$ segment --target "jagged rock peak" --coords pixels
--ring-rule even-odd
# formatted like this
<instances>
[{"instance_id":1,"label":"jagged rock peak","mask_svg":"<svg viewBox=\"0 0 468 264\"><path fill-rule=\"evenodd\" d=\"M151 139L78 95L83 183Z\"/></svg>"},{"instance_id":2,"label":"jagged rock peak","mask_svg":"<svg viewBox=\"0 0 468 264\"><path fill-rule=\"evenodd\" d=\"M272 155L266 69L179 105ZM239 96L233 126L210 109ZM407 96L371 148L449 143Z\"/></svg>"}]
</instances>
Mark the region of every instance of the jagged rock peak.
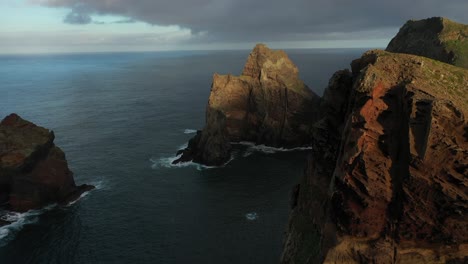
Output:
<instances>
[{"instance_id":1,"label":"jagged rock peak","mask_svg":"<svg viewBox=\"0 0 468 264\"><path fill-rule=\"evenodd\" d=\"M285 88L291 89L297 91L302 90L305 86L299 77L299 71L295 64L291 61L285 51L281 50L272 50L264 44L257 44L249 55L243 70L242 75L261 80L269 80L267 79L275 80L284 84Z\"/></svg>"}]
</instances>

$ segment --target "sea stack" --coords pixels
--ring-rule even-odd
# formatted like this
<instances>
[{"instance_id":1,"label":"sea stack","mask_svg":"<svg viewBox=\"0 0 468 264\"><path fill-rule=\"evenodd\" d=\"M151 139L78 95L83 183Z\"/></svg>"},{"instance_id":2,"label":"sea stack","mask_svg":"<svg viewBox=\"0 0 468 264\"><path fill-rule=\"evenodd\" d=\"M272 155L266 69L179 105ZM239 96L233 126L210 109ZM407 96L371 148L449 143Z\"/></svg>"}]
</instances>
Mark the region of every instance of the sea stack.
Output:
<instances>
[{"instance_id":1,"label":"sea stack","mask_svg":"<svg viewBox=\"0 0 468 264\"><path fill-rule=\"evenodd\" d=\"M1 121L0 126L0 203L10 210L22 212L32 209L37 209L49 204L54 203L65 204L79 198L83 192L93 189L95 187L88 185L76 186L74 181L73 174L68 167L64 152L54 144L54 132L44 128L23 119L15 114L11 114Z\"/></svg>"},{"instance_id":2,"label":"sea stack","mask_svg":"<svg viewBox=\"0 0 468 264\"><path fill-rule=\"evenodd\" d=\"M270 50L265 44L258 44L249 55L241 76L214 74L212 85L206 112L206 124L202 131L189 141L188 147L180 152L182 156L173 163L192 161L207 165L221 165L230 159L231 143L244 141L276 147L290 148L304 146L308 146L311 142L310 134L319 98L300 80L298 69L283 50Z\"/></svg>"},{"instance_id":3,"label":"sea stack","mask_svg":"<svg viewBox=\"0 0 468 264\"><path fill-rule=\"evenodd\" d=\"M352 71L339 71L333 76L320 104L319 118L314 126L312 149L303 178L293 192L291 213L281 263L468 263L468 69L448 64L457 62L442 59L437 55L424 51L418 52L410 49L405 43L424 43L428 34L408 33L413 26L405 26L389 46L391 51L420 54L426 57L378 50L369 51L351 64ZM408 23L419 26L417 32L432 31L423 24L430 22L445 23L446 19L431 19ZM466 57L457 57L457 61L466 61ZM457 25L454 36L460 32ZM466 39L461 38L459 43L465 43ZM444 34L453 34L445 29ZM424 50L429 47L417 46Z\"/></svg>"}]
</instances>

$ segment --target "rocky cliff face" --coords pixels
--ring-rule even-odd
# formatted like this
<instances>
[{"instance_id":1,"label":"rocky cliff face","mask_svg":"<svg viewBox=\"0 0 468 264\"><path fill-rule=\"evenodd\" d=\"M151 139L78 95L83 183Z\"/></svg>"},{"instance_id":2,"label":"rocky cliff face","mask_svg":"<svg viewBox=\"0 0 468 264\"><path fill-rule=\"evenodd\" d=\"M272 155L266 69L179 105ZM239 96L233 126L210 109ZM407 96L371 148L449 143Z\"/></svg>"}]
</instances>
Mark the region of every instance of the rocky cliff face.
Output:
<instances>
[{"instance_id":1,"label":"rocky cliff face","mask_svg":"<svg viewBox=\"0 0 468 264\"><path fill-rule=\"evenodd\" d=\"M434 59L461 67L468 68L468 25L460 24L441 17L436 17L427 19L415 21L409 21L402 27L397 35L390 42L386 50L392 52L413 54L423 56Z\"/></svg>"},{"instance_id":2,"label":"rocky cliff face","mask_svg":"<svg viewBox=\"0 0 468 264\"><path fill-rule=\"evenodd\" d=\"M250 141L256 144L264 144L269 146L290 148L307 145L311 143L310 132L313 118L319 99L300 79L297 68L288 57L284 51L274 51L259 43L249 55L241 76L223 75L214 74L213 82L206 112L206 124L203 130L190 140L188 148L181 152L182 157L174 162L192 161L208 165L220 165L230 159L230 142Z\"/></svg>"},{"instance_id":3,"label":"rocky cliff face","mask_svg":"<svg viewBox=\"0 0 468 264\"><path fill-rule=\"evenodd\" d=\"M313 150L307 165L305 175L298 187L294 189L293 206L281 263L466 263L468 257L468 141L468 70L422 57L371 50L352 63L352 73L345 71L337 72L332 78L320 105L320 119L315 123L313 133Z\"/></svg>"},{"instance_id":4,"label":"rocky cliff face","mask_svg":"<svg viewBox=\"0 0 468 264\"><path fill-rule=\"evenodd\" d=\"M73 177L73 173L69 170L65 156L61 149L54 145L54 133L44 128L37 126L30 122L24 120L15 114L11 114L4 119L0 124L0 203L11 210L18 211L25 211L42 207L50 203L66 203L78 198L84 192L95 187L88 185L76 186Z\"/></svg>"}]
</instances>

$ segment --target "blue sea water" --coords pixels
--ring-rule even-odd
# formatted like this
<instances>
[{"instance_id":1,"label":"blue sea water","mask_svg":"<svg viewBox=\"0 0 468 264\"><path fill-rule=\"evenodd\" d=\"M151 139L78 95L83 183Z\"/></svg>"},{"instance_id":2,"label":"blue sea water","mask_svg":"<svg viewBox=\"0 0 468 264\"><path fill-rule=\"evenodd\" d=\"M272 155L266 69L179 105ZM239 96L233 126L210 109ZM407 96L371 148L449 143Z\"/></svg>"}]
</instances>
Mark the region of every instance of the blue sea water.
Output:
<instances>
[{"instance_id":1,"label":"blue sea water","mask_svg":"<svg viewBox=\"0 0 468 264\"><path fill-rule=\"evenodd\" d=\"M224 167L207 169L196 166L171 167L169 163L174 154L204 123L204 114L213 72L240 74L249 51L189 51L183 52L121 53L0 56L0 117L15 112L34 123L54 130L57 144L65 151L76 182L93 184L98 187L68 207L51 206L43 210L8 215L15 223L0 229L0 263L278 263L289 212L289 192L301 175L307 151L279 152L246 146L239 146L234 159ZM351 60L360 56L363 50L348 49L344 50L288 50L289 57L298 65L302 79L320 96L334 71L348 67Z\"/></svg>"}]
</instances>

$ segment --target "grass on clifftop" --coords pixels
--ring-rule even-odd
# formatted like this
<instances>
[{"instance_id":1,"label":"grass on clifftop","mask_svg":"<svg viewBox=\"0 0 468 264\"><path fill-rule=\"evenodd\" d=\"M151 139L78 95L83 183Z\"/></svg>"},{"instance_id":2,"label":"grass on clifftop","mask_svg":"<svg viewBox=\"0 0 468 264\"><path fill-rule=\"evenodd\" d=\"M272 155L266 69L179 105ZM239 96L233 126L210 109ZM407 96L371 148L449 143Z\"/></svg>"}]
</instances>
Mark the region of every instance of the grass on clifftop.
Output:
<instances>
[{"instance_id":1,"label":"grass on clifftop","mask_svg":"<svg viewBox=\"0 0 468 264\"><path fill-rule=\"evenodd\" d=\"M423 76L425 77L420 80L423 80L429 84L426 88L430 88L433 93L443 98L448 99L463 109L463 111L468 112L468 70L460 67L456 67L431 59L425 59L432 67L424 67Z\"/></svg>"},{"instance_id":2,"label":"grass on clifftop","mask_svg":"<svg viewBox=\"0 0 468 264\"><path fill-rule=\"evenodd\" d=\"M364 88L374 87L376 77L386 83L391 84L400 83L404 80L414 86L440 99L452 101L461 110L468 115L468 69L451 65L443 62L420 56L375 50L367 53L369 54L376 53L377 59L373 66L367 69L365 76L367 79L362 80ZM365 54L364 56L370 56Z\"/></svg>"},{"instance_id":3,"label":"grass on clifftop","mask_svg":"<svg viewBox=\"0 0 468 264\"><path fill-rule=\"evenodd\" d=\"M447 50L452 52L455 54L454 63L456 66L468 68L468 25L457 23L447 19L443 19L443 29L440 33L440 38L443 42L443 44Z\"/></svg>"},{"instance_id":4,"label":"grass on clifftop","mask_svg":"<svg viewBox=\"0 0 468 264\"><path fill-rule=\"evenodd\" d=\"M461 67L468 68L468 40L451 40L444 43L447 50L452 52L455 54L454 63L457 66Z\"/></svg>"}]
</instances>

